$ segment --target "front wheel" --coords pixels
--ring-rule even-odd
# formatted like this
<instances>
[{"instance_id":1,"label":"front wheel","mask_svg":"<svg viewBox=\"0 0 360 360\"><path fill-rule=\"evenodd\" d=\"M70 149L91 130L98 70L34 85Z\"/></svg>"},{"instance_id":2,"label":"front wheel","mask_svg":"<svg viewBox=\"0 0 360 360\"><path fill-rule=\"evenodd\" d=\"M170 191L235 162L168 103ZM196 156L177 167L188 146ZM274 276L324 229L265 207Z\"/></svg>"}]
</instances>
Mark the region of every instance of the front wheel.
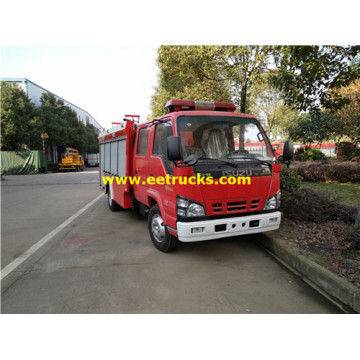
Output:
<instances>
[{"instance_id":1,"label":"front wheel","mask_svg":"<svg viewBox=\"0 0 360 360\"><path fill-rule=\"evenodd\" d=\"M160 210L157 204L156 204L151 207L148 217L148 225L150 236L155 247L159 250L163 252L169 252L175 250L179 242L177 238L170 234L167 230L165 225L164 225Z\"/></svg>"}]
</instances>

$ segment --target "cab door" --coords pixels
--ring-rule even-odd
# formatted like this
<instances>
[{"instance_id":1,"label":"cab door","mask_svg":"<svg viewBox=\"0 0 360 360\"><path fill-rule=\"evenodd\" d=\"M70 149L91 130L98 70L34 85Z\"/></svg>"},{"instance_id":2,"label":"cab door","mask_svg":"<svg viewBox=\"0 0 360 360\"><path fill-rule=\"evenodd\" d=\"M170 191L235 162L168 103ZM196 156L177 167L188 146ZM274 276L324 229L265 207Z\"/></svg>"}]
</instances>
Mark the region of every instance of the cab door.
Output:
<instances>
[{"instance_id":1,"label":"cab door","mask_svg":"<svg viewBox=\"0 0 360 360\"><path fill-rule=\"evenodd\" d=\"M136 199L143 204L147 204L147 196L146 192L147 184L147 179L149 175L149 143L151 128L153 128L150 126L139 128L139 132L137 137L137 141L135 149L134 164L134 182L136 179L139 183L134 183L134 191Z\"/></svg>"},{"instance_id":2,"label":"cab door","mask_svg":"<svg viewBox=\"0 0 360 360\"><path fill-rule=\"evenodd\" d=\"M155 184L151 186L152 190L157 193L161 201L165 216L165 223L175 228L176 220L176 197L175 184L172 184L173 166L174 168L173 162L169 161L167 155L167 138L173 135L173 129L171 121L168 121L157 124L154 131L152 151L149 161L149 174L155 178Z\"/></svg>"}]
</instances>

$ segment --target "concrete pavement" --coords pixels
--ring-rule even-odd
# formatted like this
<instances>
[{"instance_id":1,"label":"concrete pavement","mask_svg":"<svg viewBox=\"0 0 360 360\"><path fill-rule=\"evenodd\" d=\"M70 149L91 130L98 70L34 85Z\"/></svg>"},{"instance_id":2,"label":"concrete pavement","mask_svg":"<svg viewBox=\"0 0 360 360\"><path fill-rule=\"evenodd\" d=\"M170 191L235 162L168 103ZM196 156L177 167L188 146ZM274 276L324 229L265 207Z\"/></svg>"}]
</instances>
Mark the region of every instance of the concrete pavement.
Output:
<instances>
[{"instance_id":1,"label":"concrete pavement","mask_svg":"<svg viewBox=\"0 0 360 360\"><path fill-rule=\"evenodd\" d=\"M132 211L109 212L105 195L57 234L2 281L2 313L228 313L232 314L263 313L338 313L338 309L298 278L283 267L257 245L254 237L229 238L206 242L182 244L176 252L168 254L162 253L153 247L147 229L147 219ZM2 268L98 195L97 173L92 172L41 175L37 178L29 176L6 179L2 186L3 217L2 230Z\"/></svg>"}]
</instances>

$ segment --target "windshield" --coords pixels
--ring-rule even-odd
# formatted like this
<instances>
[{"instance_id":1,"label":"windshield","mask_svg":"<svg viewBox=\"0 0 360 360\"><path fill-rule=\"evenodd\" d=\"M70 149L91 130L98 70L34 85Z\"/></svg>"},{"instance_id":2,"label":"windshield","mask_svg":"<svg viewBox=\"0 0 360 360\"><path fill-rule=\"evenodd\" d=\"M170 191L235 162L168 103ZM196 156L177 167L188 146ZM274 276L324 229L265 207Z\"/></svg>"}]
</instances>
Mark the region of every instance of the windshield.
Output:
<instances>
[{"instance_id":1,"label":"windshield","mask_svg":"<svg viewBox=\"0 0 360 360\"><path fill-rule=\"evenodd\" d=\"M178 132L181 137L184 153L184 158L192 154L196 155L200 159L220 159L234 161L272 161L273 157L272 151L268 144L264 139L263 132L259 124L256 120L247 118L223 116L215 116L197 115L195 116L180 116L178 119Z\"/></svg>"}]
</instances>

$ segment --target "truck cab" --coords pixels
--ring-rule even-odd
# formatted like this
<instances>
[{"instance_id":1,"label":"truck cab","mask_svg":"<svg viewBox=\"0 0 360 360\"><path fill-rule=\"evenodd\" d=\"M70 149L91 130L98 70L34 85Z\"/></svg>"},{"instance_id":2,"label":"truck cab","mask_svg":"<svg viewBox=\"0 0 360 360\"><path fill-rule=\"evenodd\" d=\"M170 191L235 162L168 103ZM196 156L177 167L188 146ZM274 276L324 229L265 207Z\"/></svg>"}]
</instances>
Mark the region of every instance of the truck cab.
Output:
<instances>
[{"instance_id":1,"label":"truck cab","mask_svg":"<svg viewBox=\"0 0 360 360\"><path fill-rule=\"evenodd\" d=\"M278 210L280 203L280 177L281 165L277 161L271 144L260 123L252 116L233 112L237 109L232 103L216 102L202 102L182 100L170 100L165 106L168 114L138 127L133 146L130 174L141 179L139 183L133 186L133 205L139 206L148 216L149 233L156 248L165 252L173 250L179 241L186 242L208 240L279 229L281 214ZM245 143L260 143L264 146L245 149ZM239 183L239 178L246 180Z\"/></svg>"}]
</instances>

